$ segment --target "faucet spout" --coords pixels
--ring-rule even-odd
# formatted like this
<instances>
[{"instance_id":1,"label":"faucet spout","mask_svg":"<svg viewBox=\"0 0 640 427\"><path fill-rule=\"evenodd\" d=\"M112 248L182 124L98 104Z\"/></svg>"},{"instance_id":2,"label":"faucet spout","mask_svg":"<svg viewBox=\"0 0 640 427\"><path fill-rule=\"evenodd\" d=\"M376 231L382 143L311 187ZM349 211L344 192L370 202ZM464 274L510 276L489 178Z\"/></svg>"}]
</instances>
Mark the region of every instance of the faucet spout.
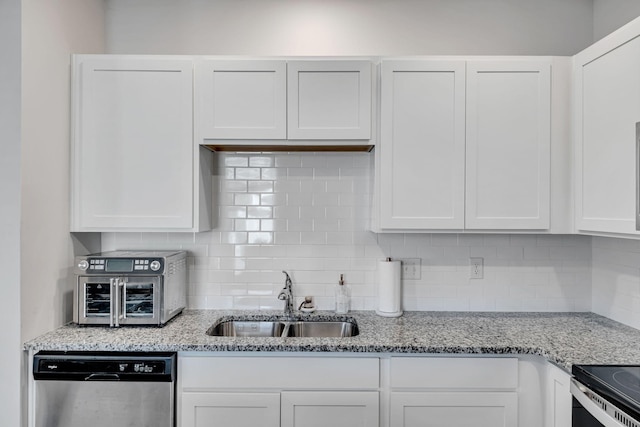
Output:
<instances>
[{"instance_id":1,"label":"faucet spout","mask_svg":"<svg viewBox=\"0 0 640 427\"><path fill-rule=\"evenodd\" d=\"M293 305L292 282L290 276L285 270L281 271L286 275L284 288L280 292L278 296L278 300L284 300L285 302L284 311L285 315L289 316L293 314L294 309Z\"/></svg>"}]
</instances>

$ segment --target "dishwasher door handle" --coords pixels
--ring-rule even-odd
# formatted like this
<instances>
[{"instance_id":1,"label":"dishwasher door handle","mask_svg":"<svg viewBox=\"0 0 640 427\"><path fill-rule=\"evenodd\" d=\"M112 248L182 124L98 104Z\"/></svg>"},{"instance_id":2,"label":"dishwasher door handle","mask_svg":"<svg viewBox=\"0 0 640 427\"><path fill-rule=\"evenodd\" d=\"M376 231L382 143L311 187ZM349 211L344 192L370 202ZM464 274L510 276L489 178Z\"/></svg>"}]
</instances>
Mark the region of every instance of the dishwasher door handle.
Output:
<instances>
[{"instance_id":1,"label":"dishwasher door handle","mask_svg":"<svg viewBox=\"0 0 640 427\"><path fill-rule=\"evenodd\" d=\"M99 373L93 373L86 377L84 381L119 381L121 377L117 374L113 373L103 373L97 374Z\"/></svg>"}]
</instances>

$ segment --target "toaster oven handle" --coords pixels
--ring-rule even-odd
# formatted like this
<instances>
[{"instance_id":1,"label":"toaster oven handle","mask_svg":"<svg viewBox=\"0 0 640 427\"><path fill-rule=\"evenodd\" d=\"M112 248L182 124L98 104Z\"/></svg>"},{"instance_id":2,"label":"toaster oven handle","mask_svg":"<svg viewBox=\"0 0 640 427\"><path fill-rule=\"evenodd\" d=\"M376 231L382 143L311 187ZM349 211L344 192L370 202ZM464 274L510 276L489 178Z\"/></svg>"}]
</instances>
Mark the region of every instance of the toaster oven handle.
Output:
<instances>
[{"instance_id":1,"label":"toaster oven handle","mask_svg":"<svg viewBox=\"0 0 640 427\"><path fill-rule=\"evenodd\" d=\"M122 317L121 313L123 308L122 305L121 288L124 288L124 282L120 277L115 279L115 311L113 312L114 322L114 327L120 327L120 320Z\"/></svg>"},{"instance_id":2,"label":"toaster oven handle","mask_svg":"<svg viewBox=\"0 0 640 427\"><path fill-rule=\"evenodd\" d=\"M126 306L127 300L127 285L126 280L122 280L120 283L122 296L121 294L121 302L122 306L118 313L121 319L127 319L127 310Z\"/></svg>"},{"instance_id":3,"label":"toaster oven handle","mask_svg":"<svg viewBox=\"0 0 640 427\"><path fill-rule=\"evenodd\" d=\"M116 300L117 284L118 278L110 278L110 314L109 312L110 327L117 326L114 320L114 316L116 312Z\"/></svg>"}]
</instances>

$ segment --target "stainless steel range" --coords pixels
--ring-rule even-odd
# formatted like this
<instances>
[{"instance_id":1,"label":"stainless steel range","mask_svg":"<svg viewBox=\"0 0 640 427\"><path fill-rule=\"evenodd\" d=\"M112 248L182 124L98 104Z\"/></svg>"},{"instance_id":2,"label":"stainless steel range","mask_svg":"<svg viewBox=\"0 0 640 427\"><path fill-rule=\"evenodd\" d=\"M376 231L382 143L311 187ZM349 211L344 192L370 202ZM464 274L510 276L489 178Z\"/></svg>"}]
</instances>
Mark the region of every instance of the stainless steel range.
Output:
<instances>
[{"instance_id":1,"label":"stainless steel range","mask_svg":"<svg viewBox=\"0 0 640 427\"><path fill-rule=\"evenodd\" d=\"M74 322L83 325L107 325L113 327L129 325L162 325L180 313L186 305L187 268L185 251L114 251L77 257L75 270L77 281L74 293Z\"/></svg>"},{"instance_id":2,"label":"stainless steel range","mask_svg":"<svg viewBox=\"0 0 640 427\"><path fill-rule=\"evenodd\" d=\"M640 366L624 365L573 365L572 370L573 378L571 384L571 392L573 396L572 427L596 427L600 426L613 427L640 427Z\"/></svg>"}]
</instances>

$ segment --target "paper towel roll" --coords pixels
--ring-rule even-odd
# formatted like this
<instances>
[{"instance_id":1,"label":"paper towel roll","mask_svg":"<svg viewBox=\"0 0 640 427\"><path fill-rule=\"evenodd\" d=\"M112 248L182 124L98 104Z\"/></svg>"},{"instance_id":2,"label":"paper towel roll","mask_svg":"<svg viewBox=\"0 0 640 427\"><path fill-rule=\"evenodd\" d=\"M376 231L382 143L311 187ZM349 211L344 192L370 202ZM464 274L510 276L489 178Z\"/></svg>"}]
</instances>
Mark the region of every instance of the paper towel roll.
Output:
<instances>
[{"instance_id":1,"label":"paper towel roll","mask_svg":"<svg viewBox=\"0 0 640 427\"><path fill-rule=\"evenodd\" d=\"M402 315L401 304L401 262L388 259L379 262L378 309L376 310L377 314L387 317L397 317Z\"/></svg>"}]
</instances>

